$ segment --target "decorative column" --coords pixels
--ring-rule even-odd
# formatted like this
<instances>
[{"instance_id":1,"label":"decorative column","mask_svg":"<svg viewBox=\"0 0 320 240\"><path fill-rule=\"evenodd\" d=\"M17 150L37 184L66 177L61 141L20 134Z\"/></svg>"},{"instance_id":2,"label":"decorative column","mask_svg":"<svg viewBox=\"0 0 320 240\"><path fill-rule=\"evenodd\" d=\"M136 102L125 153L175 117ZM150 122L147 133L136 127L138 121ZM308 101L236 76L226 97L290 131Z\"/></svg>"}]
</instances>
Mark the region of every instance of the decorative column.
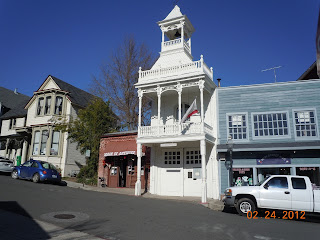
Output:
<instances>
[{"instance_id":1,"label":"decorative column","mask_svg":"<svg viewBox=\"0 0 320 240\"><path fill-rule=\"evenodd\" d=\"M200 94L201 108L201 124L202 122L201 126L202 124L201 131L203 134L204 130L204 109L203 94L204 84L204 80L200 80L199 83Z\"/></svg>"},{"instance_id":2,"label":"decorative column","mask_svg":"<svg viewBox=\"0 0 320 240\"><path fill-rule=\"evenodd\" d=\"M142 146L139 142L137 145L137 180L135 184L135 194L136 196L140 196L141 194L141 160L142 150Z\"/></svg>"},{"instance_id":3,"label":"decorative column","mask_svg":"<svg viewBox=\"0 0 320 240\"><path fill-rule=\"evenodd\" d=\"M143 91L140 89L138 89L139 105L139 109L138 124L138 137L141 133L141 116L142 118L141 114L142 104Z\"/></svg>"},{"instance_id":4,"label":"decorative column","mask_svg":"<svg viewBox=\"0 0 320 240\"><path fill-rule=\"evenodd\" d=\"M202 186L201 202L203 203L207 203L207 184L206 167L206 143L204 139L200 141L201 160L202 174L202 183L201 188Z\"/></svg>"},{"instance_id":5,"label":"decorative column","mask_svg":"<svg viewBox=\"0 0 320 240\"><path fill-rule=\"evenodd\" d=\"M182 45L184 48L184 26L185 22L182 21L180 22L181 26L181 39Z\"/></svg>"},{"instance_id":6,"label":"decorative column","mask_svg":"<svg viewBox=\"0 0 320 240\"><path fill-rule=\"evenodd\" d=\"M9 160L9 155L8 150L9 148L10 138L7 138L6 143L5 154L5 158L8 158ZM8 153L8 157L7 155Z\"/></svg>"},{"instance_id":7,"label":"decorative column","mask_svg":"<svg viewBox=\"0 0 320 240\"><path fill-rule=\"evenodd\" d=\"M181 102L182 88L182 84L181 86L180 81L177 85L178 99L178 115L179 127L178 125L179 129L179 134L181 134L182 127L181 124Z\"/></svg>"},{"instance_id":8,"label":"decorative column","mask_svg":"<svg viewBox=\"0 0 320 240\"><path fill-rule=\"evenodd\" d=\"M162 51L163 51L165 38L164 34L166 29L165 27L161 26L162 35L161 50Z\"/></svg>"},{"instance_id":9,"label":"decorative column","mask_svg":"<svg viewBox=\"0 0 320 240\"><path fill-rule=\"evenodd\" d=\"M28 144L27 140L24 139L23 143L22 152L21 164L25 163L27 158L27 154Z\"/></svg>"},{"instance_id":10,"label":"decorative column","mask_svg":"<svg viewBox=\"0 0 320 240\"><path fill-rule=\"evenodd\" d=\"M158 104L158 135L160 135L160 120L161 104L161 95L162 89L159 85L157 88Z\"/></svg>"}]
</instances>

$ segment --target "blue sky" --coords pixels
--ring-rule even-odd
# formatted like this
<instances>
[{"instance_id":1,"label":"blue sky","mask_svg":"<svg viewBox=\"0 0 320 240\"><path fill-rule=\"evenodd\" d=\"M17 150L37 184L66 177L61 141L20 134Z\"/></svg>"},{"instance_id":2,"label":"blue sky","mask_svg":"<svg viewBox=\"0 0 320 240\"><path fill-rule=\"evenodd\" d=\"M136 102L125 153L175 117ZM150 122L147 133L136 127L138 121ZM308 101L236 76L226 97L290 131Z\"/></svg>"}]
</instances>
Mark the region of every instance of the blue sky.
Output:
<instances>
[{"instance_id":1,"label":"blue sky","mask_svg":"<svg viewBox=\"0 0 320 240\"><path fill-rule=\"evenodd\" d=\"M160 50L161 32L156 22L165 18L173 8L174 0L163 0L159 1L145 0L128 1L86 0L57 0L53 1L35 0L0 0L0 86L13 90L17 87L19 92L31 96L46 78L50 74L87 91L93 75L98 75L101 64L107 61L112 52L127 35L133 34L138 42L144 42L157 55ZM214 69L214 78L222 78L222 86L228 86L275 82L273 72L261 72L261 70L277 66L283 66L277 72L277 81L295 81L316 59L315 40L320 0L231 0L227 1L215 0L208 1L180 0L178 4L182 13L187 15L196 30L192 37L192 53L195 60L199 60L202 53L206 64Z\"/></svg>"}]
</instances>

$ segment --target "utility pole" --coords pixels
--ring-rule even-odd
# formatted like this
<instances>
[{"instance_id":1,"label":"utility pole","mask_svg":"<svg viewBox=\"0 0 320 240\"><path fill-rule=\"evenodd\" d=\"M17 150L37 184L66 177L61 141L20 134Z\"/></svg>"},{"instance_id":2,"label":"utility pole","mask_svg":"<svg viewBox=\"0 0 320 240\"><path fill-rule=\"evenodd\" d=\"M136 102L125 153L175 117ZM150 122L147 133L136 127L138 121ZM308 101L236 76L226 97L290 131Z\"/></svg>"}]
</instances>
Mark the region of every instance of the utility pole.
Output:
<instances>
[{"instance_id":1,"label":"utility pole","mask_svg":"<svg viewBox=\"0 0 320 240\"><path fill-rule=\"evenodd\" d=\"M261 72L269 71L270 70L274 70L275 83L276 81L277 83L276 76L276 69L283 67L281 66L277 66L279 67L275 67L263 70Z\"/></svg>"}]
</instances>

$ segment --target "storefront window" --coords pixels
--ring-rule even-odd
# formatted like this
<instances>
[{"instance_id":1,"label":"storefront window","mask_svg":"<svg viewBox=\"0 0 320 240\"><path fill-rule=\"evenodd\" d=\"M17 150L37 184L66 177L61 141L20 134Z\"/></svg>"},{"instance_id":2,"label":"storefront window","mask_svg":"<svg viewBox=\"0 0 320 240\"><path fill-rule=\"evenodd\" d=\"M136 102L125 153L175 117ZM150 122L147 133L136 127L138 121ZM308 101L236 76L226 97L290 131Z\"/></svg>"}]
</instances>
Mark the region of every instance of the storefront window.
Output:
<instances>
[{"instance_id":1,"label":"storefront window","mask_svg":"<svg viewBox=\"0 0 320 240\"><path fill-rule=\"evenodd\" d=\"M267 177L271 175L289 175L291 174L290 169L289 167L282 167L278 168L258 168L258 182L262 181Z\"/></svg>"},{"instance_id":2,"label":"storefront window","mask_svg":"<svg viewBox=\"0 0 320 240\"><path fill-rule=\"evenodd\" d=\"M319 167L297 167L296 170L296 174L299 176L306 176L310 178L310 181L318 186L320 186L320 178Z\"/></svg>"},{"instance_id":3,"label":"storefront window","mask_svg":"<svg viewBox=\"0 0 320 240\"><path fill-rule=\"evenodd\" d=\"M251 168L233 168L233 185L236 186L252 186L253 184L253 169Z\"/></svg>"}]
</instances>

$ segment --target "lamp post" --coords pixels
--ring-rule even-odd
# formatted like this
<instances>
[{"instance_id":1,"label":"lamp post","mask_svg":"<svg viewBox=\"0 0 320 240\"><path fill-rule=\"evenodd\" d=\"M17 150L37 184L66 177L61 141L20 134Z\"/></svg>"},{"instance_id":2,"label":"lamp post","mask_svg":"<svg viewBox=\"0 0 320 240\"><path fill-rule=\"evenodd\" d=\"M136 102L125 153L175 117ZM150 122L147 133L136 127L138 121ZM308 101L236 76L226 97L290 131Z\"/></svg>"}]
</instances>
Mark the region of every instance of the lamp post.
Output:
<instances>
[{"instance_id":1,"label":"lamp post","mask_svg":"<svg viewBox=\"0 0 320 240\"><path fill-rule=\"evenodd\" d=\"M227 147L228 157L226 158L225 165L227 169L228 171L229 169L229 185L231 188L233 181L233 161L232 157L233 147L234 144L233 143L232 137L230 134L228 137L227 143Z\"/></svg>"}]
</instances>

